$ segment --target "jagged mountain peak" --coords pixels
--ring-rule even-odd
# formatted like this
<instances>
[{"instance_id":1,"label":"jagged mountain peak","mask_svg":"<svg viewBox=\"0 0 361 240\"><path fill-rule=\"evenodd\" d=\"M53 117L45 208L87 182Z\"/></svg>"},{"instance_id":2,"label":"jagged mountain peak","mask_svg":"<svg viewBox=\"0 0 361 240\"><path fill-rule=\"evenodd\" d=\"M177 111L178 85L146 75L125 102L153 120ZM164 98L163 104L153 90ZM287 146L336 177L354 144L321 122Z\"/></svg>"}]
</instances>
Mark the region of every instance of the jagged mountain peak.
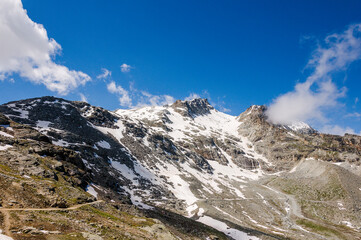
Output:
<instances>
[{"instance_id":1,"label":"jagged mountain peak","mask_svg":"<svg viewBox=\"0 0 361 240\"><path fill-rule=\"evenodd\" d=\"M268 128L269 127L274 127L280 129L285 129L289 131L292 131L303 134L312 134L318 132L306 123L301 121L290 123L292 124L275 124L269 121L267 115L266 116L267 106L263 105L251 105L247 110L240 114L237 118L238 121L245 122L250 122L255 125L262 125Z\"/></svg>"},{"instance_id":2,"label":"jagged mountain peak","mask_svg":"<svg viewBox=\"0 0 361 240\"><path fill-rule=\"evenodd\" d=\"M295 122L291 124L287 125L282 125L285 129L294 131L299 133L306 134L312 134L317 133L317 131L311 127L311 126L304 122L298 121L300 122Z\"/></svg>"},{"instance_id":3,"label":"jagged mountain peak","mask_svg":"<svg viewBox=\"0 0 361 240\"><path fill-rule=\"evenodd\" d=\"M178 100L170 106L172 107L176 110L182 109L183 115L186 115L193 118L197 116L209 114L214 108L208 101L206 98L202 99L203 98L194 98L196 99L181 101L183 100Z\"/></svg>"},{"instance_id":4,"label":"jagged mountain peak","mask_svg":"<svg viewBox=\"0 0 361 240\"><path fill-rule=\"evenodd\" d=\"M265 110L266 112L267 108L265 105L253 105L248 108L236 118L238 119L251 118L255 118L255 117L259 118L266 119Z\"/></svg>"},{"instance_id":5,"label":"jagged mountain peak","mask_svg":"<svg viewBox=\"0 0 361 240\"><path fill-rule=\"evenodd\" d=\"M272 125L267 121L267 117L265 113L265 112L267 108L265 105L252 105L242 113L236 118L239 122L248 123L252 125L253 126L267 126Z\"/></svg>"}]
</instances>

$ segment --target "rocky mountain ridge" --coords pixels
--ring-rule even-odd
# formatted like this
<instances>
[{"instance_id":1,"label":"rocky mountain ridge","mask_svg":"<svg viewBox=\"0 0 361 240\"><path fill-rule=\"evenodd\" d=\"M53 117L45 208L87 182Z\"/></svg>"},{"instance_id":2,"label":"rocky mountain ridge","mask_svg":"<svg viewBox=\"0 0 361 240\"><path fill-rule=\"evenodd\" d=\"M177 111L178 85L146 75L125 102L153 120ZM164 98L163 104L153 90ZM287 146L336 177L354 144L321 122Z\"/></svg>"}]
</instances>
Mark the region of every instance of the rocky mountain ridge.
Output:
<instances>
[{"instance_id":1,"label":"rocky mountain ridge","mask_svg":"<svg viewBox=\"0 0 361 240\"><path fill-rule=\"evenodd\" d=\"M289 126L274 125L267 121L264 106L252 106L236 118L215 110L206 99L195 99L191 101L178 101L170 105L127 110L110 111L81 102L74 102L52 97L45 97L7 103L0 106L3 120L0 135L3 149L0 153L8 158L15 140L21 139L21 130L13 128L17 124L28 131L25 141L31 140L37 143L52 144L52 151L38 147L29 151L45 158L59 157L60 163L53 163L64 172L65 179L100 199L121 204L134 204L144 211L171 211L215 228L235 239L251 238L256 239L326 239L344 239L360 236L361 169L360 158L361 137L355 135L337 136L320 134L309 126L301 123ZM19 175L39 176L36 171L27 170ZM35 162L18 162L18 165L32 166ZM44 171L42 178L51 178L48 174Z\"/></svg>"}]
</instances>

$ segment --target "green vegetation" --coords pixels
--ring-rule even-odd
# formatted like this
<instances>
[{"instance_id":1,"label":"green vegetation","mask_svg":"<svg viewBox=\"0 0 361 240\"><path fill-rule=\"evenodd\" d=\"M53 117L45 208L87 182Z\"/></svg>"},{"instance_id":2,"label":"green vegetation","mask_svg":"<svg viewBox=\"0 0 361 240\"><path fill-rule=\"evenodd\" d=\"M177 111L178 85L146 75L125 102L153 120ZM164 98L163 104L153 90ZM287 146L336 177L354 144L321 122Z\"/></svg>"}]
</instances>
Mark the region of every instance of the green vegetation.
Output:
<instances>
[{"instance_id":1,"label":"green vegetation","mask_svg":"<svg viewBox=\"0 0 361 240\"><path fill-rule=\"evenodd\" d=\"M61 235L57 235L56 238L58 240L86 240L81 233L69 233L71 234Z\"/></svg>"},{"instance_id":2,"label":"green vegetation","mask_svg":"<svg viewBox=\"0 0 361 240\"><path fill-rule=\"evenodd\" d=\"M301 220L297 220L296 223L305 227L309 229L314 232L320 233L325 235L328 236L334 235L342 239L346 239L341 233L331 228L320 225L305 219L299 219Z\"/></svg>"},{"instance_id":3,"label":"green vegetation","mask_svg":"<svg viewBox=\"0 0 361 240\"><path fill-rule=\"evenodd\" d=\"M14 172L11 168L5 165L1 164L0 165L0 170L4 172L9 173Z\"/></svg>"},{"instance_id":4,"label":"green vegetation","mask_svg":"<svg viewBox=\"0 0 361 240\"><path fill-rule=\"evenodd\" d=\"M111 219L112 221L128 223L127 224L133 227L142 227L151 226L155 224L154 220L147 218L144 217L140 218L136 217L125 212L118 212L119 216L115 216L111 214L108 212L102 211L94 207L90 206L85 206L80 209L86 210L92 213L104 218Z\"/></svg>"},{"instance_id":5,"label":"green vegetation","mask_svg":"<svg viewBox=\"0 0 361 240\"><path fill-rule=\"evenodd\" d=\"M86 210L92 213L105 218L108 218L114 221L120 221L120 218L116 217L109 213L102 211L91 206L85 206L80 209L82 209Z\"/></svg>"},{"instance_id":6,"label":"green vegetation","mask_svg":"<svg viewBox=\"0 0 361 240\"><path fill-rule=\"evenodd\" d=\"M321 185L316 185L312 182L308 181L300 181L296 179L278 179L273 183L278 185L284 193L297 196L300 199L305 199L305 196L307 196L306 200L321 201L325 201L336 200L345 198L347 194L340 183L336 179L331 176L325 184Z\"/></svg>"}]
</instances>

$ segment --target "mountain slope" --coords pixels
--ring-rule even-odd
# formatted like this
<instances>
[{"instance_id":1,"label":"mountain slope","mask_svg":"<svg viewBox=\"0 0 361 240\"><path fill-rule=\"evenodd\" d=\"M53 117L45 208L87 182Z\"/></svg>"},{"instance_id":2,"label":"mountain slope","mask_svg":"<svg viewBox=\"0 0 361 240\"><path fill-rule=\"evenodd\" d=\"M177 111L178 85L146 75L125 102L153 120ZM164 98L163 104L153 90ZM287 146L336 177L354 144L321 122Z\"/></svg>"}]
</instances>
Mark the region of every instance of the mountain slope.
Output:
<instances>
[{"instance_id":1,"label":"mountain slope","mask_svg":"<svg viewBox=\"0 0 361 240\"><path fill-rule=\"evenodd\" d=\"M88 190L102 199L122 203L132 203L143 209L151 209L155 206L177 213L217 228L233 238L242 239L247 233L262 239L275 238L315 239L332 238L339 239L359 236L360 210L361 179L360 160L360 137L351 135L343 137L320 134L307 125L300 123L290 126L273 125L267 121L264 113L266 109L262 106L253 106L237 117L225 114L214 109L206 99L195 99L191 101L177 101L173 104L160 107L147 107L138 109L110 111L81 102L75 102L49 97L7 103L0 106L0 111L13 120L44 134L32 137L37 141L41 138L70 151L75 151L79 158L76 163L86 174L81 179L89 184ZM84 183L78 183L85 189Z\"/></svg>"},{"instance_id":2,"label":"mountain slope","mask_svg":"<svg viewBox=\"0 0 361 240\"><path fill-rule=\"evenodd\" d=\"M212 236L221 239L226 239L225 235L202 224L165 211L149 212L138 209L129 204L122 204L121 200L127 201L127 197L120 194L114 200L110 200L104 197L104 201L95 199L99 197L93 187L88 185L94 177L82 162L80 154L73 150L52 144L50 139L33 128L16 122L0 114L0 239L98 239L205 239ZM164 221L165 217L172 221Z\"/></svg>"}]
</instances>

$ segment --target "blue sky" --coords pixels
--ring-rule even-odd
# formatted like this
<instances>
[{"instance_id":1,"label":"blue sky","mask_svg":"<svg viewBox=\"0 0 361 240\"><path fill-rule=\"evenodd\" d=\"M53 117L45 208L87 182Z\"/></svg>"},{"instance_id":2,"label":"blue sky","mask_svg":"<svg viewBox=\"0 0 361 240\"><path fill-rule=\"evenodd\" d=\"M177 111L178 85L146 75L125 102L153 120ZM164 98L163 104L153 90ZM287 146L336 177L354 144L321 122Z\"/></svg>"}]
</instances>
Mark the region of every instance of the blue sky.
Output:
<instances>
[{"instance_id":1,"label":"blue sky","mask_svg":"<svg viewBox=\"0 0 361 240\"><path fill-rule=\"evenodd\" d=\"M184 99L193 93L208 98L218 109L237 115L253 104L261 104L271 105L278 96L293 91L295 84L305 82L315 68L306 66L320 47L327 48L324 39L333 33L342 34L350 25L361 23L361 1L229 1L121 1L79 0L75 1L35 0L22 0L23 7L32 21L43 25L49 39L54 39L61 48L52 43L45 44L48 53L54 50L51 67L47 66L46 70L66 66L70 78L76 76L79 82L67 90L49 87L49 79L38 81L34 78L38 75L20 70L22 66L6 66L0 69L5 75L0 83L0 103L25 98L52 95L74 100L80 100L83 94L89 103L109 109L150 104L159 104L176 99ZM314 109L318 112L322 112L322 116L305 117L301 119L326 132L342 133L346 130L357 133L361 131L360 120L361 106L357 99L361 98L360 93L361 62L357 58L340 70L330 73L334 85L341 91L342 86L347 88L342 97L337 98L335 104ZM102 69L110 70L112 74L103 79L96 77L103 73ZM70 73L71 70L80 71L88 76L79 76L79 72ZM121 64L126 64L128 71L121 71ZM31 37L23 36L24 41L31 41ZM317 84L310 89L317 93ZM10 7L3 3L3 9ZM45 49L39 43L39 49ZM49 60L40 60L49 64ZM0 42L2 37L0 25Z\"/></svg>"}]
</instances>

